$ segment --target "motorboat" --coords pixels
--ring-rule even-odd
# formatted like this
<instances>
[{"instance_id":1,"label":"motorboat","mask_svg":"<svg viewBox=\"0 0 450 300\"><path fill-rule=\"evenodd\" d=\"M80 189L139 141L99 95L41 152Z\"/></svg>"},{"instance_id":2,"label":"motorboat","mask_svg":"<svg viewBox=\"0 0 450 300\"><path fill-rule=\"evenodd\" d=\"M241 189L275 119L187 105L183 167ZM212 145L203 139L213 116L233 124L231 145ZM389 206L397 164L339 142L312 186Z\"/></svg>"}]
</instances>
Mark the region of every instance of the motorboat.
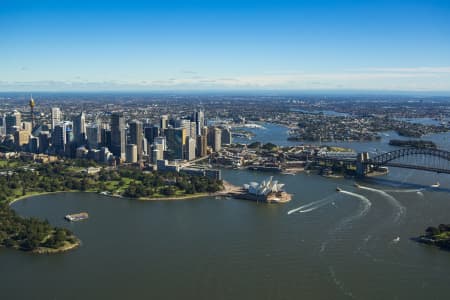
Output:
<instances>
[{"instance_id":1,"label":"motorboat","mask_svg":"<svg viewBox=\"0 0 450 300\"><path fill-rule=\"evenodd\" d=\"M437 183L431 185L430 187L435 188L436 188L440 187L440 183L439 182L435 182Z\"/></svg>"}]
</instances>

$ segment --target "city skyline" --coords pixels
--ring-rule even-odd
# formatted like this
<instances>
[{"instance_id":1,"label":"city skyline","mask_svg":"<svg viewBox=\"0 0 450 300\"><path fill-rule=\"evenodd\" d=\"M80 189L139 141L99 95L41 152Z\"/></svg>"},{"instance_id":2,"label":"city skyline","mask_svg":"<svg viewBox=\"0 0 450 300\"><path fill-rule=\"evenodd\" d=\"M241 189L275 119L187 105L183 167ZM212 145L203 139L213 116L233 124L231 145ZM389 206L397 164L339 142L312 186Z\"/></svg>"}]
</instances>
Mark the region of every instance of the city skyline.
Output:
<instances>
[{"instance_id":1,"label":"city skyline","mask_svg":"<svg viewBox=\"0 0 450 300\"><path fill-rule=\"evenodd\" d=\"M0 12L0 32L5 46L0 48L0 91L135 91L256 90L299 90L350 91L354 90L423 92L450 91L450 5L444 1L328 1L267 1L263 3L254 1L164 1L135 1L124 3L99 1L68 3L53 1L6 1Z\"/></svg>"}]
</instances>

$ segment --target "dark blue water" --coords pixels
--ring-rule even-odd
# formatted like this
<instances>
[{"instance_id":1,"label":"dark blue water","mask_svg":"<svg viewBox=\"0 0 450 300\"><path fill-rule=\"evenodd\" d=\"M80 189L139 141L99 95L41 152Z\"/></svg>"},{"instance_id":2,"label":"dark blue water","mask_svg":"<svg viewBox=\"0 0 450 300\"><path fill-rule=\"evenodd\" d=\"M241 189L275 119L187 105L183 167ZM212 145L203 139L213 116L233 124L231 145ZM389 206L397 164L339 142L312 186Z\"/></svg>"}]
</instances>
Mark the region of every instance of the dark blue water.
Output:
<instances>
[{"instance_id":1,"label":"dark blue water","mask_svg":"<svg viewBox=\"0 0 450 300\"><path fill-rule=\"evenodd\" d=\"M325 142L293 141L288 141L289 133L289 128L284 126L270 123L260 123L264 127L263 129L255 128L247 128L245 129L252 132L256 135L251 140L240 138L234 138L233 141L237 143L246 143L246 144L257 141L264 143L270 142L282 146L308 145L329 146L337 146L352 149L357 152L362 152L366 151L374 155L384 152L399 149L399 147L391 146L388 144L391 139L409 140L414 138L399 136L396 132L390 131L381 133L381 140L365 142L340 142L342 141ZM422 139L433 141L439 149L446 149L450 150L450 132L444 132L446 133L432 134L423 136Z\"/></svg>"},{"instance_id":2,"label":"dark blue water","mask_svg":"<svg viewBox=\"0 0 450 300\"><path fill-rule=\"evenodd\" d=\"M105 197L94 194L76 193L58 194L34 197L15 203L12 207L22 215L46 218L53 224L70 228L82 239L83 245L75 251L58 255L36 255L5 249L0 250L0 279L3 299L79 299L81 294L83 299L306 299L445 299L450 291L449 280L450 258L448 252L412 242L409 238L420 234L427 226L449 221L450 206L449 195L450 179L439 174L443 189L432 189L427 186L437 179L431 174L392 169L389 176L360 183L364 189L353 188L354 179L331 180L312 174L287 175L273 174L276 179L286 184L287 191L294 194L293 201L285 205L266 205L243 200L209 197L194 200L149 202ZM259 181L271 175L240 170L224 170L224 177L233 183L240 184L253 180ZM88 211L91 217L84 222L68 223L61 219L66 213ZM293 209L303 207L302 212L287 214ZM341 187L345 192L335 192L336 186ZM399 236L401 241L393 242Z\"/></svg>"}]
</instances>

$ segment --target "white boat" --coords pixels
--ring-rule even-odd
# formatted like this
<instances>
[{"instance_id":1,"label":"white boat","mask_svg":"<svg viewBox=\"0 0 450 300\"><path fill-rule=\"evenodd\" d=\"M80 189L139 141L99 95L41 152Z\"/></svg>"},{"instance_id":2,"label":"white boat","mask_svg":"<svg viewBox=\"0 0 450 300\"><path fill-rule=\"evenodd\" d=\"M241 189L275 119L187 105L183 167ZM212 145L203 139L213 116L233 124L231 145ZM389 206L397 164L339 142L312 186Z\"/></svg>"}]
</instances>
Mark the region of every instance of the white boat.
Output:
<instances>
[{"instance_id":1,"label":"white boat","mask_svg":"<svg viewBox=\"0 0 450 300\"><path fill-rule=\"evenodd\" d=\"M400 241L400 237L399 236L397 237L391 241L394 243L398 243Z\"/></svg>"},{"instance_id":2,"label":"white boat","mask_svg":"<svg viewBox=\"0 0 450 300\"><path fill-rule=\"evenodd\" d=\"M437 183L431 185L430 187L435 188L436 188L440 187L440 183L439 182L435 182Z\"/></svg>"}]
</instances>

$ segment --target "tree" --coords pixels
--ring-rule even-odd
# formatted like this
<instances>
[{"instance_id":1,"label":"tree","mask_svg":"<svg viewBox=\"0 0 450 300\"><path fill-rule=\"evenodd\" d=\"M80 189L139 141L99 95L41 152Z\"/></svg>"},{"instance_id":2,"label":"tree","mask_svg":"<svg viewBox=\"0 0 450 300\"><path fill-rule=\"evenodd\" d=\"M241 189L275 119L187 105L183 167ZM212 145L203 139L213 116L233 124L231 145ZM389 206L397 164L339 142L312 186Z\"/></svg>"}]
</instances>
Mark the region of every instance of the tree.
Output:
<instances>
[{"instance_id":1,"label":"tree","mask_svg":"<svg viewBox=\"0 0 450 300\"><path fill-rule=\"evenodd\" d=\"M426 231L427 235L431 235L432 236L440 234L440 230L438 228L431 226L427 228Z\"/></svg>"},{"instance_id":2,"label":"tree","mask_svg":"<svg viewBox=\"0 0 450 300\"><path fill-rule=\"evenodd\" d=\"M261 142L252 142L254 143L249 143L251 144L247 145L247 147L253 149L262 147L261 146Z\"/></svg>"},{"instance_id":3,"label":"tree","mask_svg":"<svg viewBox=\"0 0 450 300\"><path fill-rule=\"evenodd\" d=\"M273 151L277 149L278 147L278 146L274 144L269 142L269 143L264 144L262 147L264 149L269 151Z\"/></svg>"},{"instance_id":4,"label":"tree","mask_svg":"<svg viewBox=\"0 0 450 300\"><path fill-rule=\"evenodd\" d=\"M171 196L175 194L175 191L173 187L171 186L167 186L163 188L162 187L161 192L162 194L167 196Z\"/></svg>"}]
</instances>

